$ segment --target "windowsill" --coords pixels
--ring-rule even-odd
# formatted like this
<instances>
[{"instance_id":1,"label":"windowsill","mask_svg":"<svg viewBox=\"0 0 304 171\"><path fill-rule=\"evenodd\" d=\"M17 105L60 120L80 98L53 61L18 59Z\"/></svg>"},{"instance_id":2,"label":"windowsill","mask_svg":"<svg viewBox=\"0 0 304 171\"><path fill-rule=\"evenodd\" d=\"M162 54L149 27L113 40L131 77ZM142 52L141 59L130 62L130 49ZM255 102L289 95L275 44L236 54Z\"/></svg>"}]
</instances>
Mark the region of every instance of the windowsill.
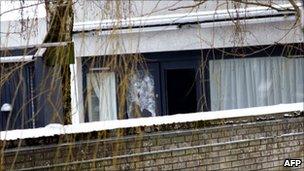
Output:
<instances>
[{"instance_id":1,"label":"windowsill","mask_svg":"<svg viewBox=\"0 0 304 171\"><path fill-rule=\"evenodd\" d=\"M300 102L302 103L283 104L268 106L250 108L227 110L219 111L203 112L184 114L179 114L168 116L164 116L144 118L137 118L124 120L101 121L97 122L83 123L71 125L50 124L45 127L39 128L18 130L0 131L0 140L11 140L43 137L66 134L86 133L96 131L108 130L120 128L125 128L143 126L161 125L164 124L180 123L211 120L233 118L253 116L266 115L280 113L285 113L299 111L304 111L304 102Z\"/></svg>"}]
</instances>

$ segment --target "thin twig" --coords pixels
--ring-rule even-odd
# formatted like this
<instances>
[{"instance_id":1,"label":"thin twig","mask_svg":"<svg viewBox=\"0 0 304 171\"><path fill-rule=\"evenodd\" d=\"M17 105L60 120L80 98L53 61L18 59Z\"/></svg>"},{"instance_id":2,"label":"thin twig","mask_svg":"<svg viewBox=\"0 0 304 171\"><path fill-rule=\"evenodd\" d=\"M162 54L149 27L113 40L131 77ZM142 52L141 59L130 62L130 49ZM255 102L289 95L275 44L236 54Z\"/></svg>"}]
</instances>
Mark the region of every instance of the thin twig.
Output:
<instances>
[{"instance_id":1,"label":"thin twig","mask_svg":"<svg viewBox=\"0 0 304 171\"><path fill-rule=\"evenodd\" d=\"M1 16L5 14L13 11L22 9L27 8L34 6L40 5L44 3L42 2L38 2L40 3L37 3L25 6L22 6L18 8L16 8L9 10L5 11L2 13L0 13L0 17Z\"/></svg>"},{"instance_id":2,"label":"thin twig","mask_svg":"<svg viewBox=\"0 0 304 171\"><path fill-rule=\"evenodd\" d=\"M201 1L193 5L183 6L175 8L169 9L167 10L172 11L173 11L181 9L194 8L199 6L208 1L209 0L205 0Z\"/></svg>"}]
</instances>

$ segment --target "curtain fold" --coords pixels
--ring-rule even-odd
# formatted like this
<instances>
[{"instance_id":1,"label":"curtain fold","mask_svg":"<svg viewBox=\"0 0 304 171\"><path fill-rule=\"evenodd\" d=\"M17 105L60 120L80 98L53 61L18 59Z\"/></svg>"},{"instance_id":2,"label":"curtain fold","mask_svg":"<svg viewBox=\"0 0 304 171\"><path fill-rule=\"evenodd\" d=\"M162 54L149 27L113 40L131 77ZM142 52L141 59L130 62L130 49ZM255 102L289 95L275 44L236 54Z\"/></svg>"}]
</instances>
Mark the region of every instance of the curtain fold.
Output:
<instances>
[{"instance_id":1,"label":"curtain fold","mask_svg":"<svg viewBox=\"0 0 304 171\"><path fill-rule=\"evenodd\" d=\"M260 58L227 59L217 60L210 60L209 63L211 99L211 110L222 110L242 108L272 105L283 103L287 103L304 102L304 58L267 57L262 57Z\"/></svg>"},{"instance_id":2,"label":"curtain fold","mask_svg":"<svg viewBox=\"0 0 304 171\"><path fill-rule=\"evenodd\" d=\"M93 72L88 74L87 78L88 82L88 87L89 95L88 99L89 105L89 121L95 121L116 120L117 118L116 96L115 74L112 72Z\"/></svg>"}]
</instances>

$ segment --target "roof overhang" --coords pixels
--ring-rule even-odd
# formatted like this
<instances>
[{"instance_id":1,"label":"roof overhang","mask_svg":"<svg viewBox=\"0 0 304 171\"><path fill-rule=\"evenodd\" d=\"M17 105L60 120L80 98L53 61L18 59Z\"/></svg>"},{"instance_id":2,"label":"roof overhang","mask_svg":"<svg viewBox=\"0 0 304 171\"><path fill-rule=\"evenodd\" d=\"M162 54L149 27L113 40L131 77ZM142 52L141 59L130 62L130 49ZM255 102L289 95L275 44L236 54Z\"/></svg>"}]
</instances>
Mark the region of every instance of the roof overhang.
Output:
<instances>
[{"instance_id":1,"label":"roof overhang","mask_svg":"<svg viewBox=\"0 0 304 171\"><path fill-rule=\"evenodd\" d=\"M0 49L0 63L7 63L24 62L28 62L32 61L36 58L38 57L42 57L42 56L48 47L51 47L64 46L68 44L68 42L56 42L52 43L45 43L36 45L24 46L10 47L6 48L2 47Z\"/></svg>"},{"instance_id":2,"label":"roof overhang","mask_svg":"<svg viewBox=\"0 0 304 171\"><path fill-rule=\"evenodd\" d=\"M228 21L239 19L238 20L254 19L275 17L290 16L294 16L295 14L294 10L291 4L286 4L284 5L279 5L274 8L280 9L278 10L272 9L268 7L255 7L239 9L220 10L210 11L203 11L187 13L179 14L163 15L155 16L135 17L126 19L116 20L112 20L106 19L106 20L83 22L75 23L73 29L74 33L81 32L85 32L101 30L114 30L135 28L156 27L175 25L194 24L210 23ZM299 6L302 4L298 3L297 5Z\"/></svg>"}]
</instances>

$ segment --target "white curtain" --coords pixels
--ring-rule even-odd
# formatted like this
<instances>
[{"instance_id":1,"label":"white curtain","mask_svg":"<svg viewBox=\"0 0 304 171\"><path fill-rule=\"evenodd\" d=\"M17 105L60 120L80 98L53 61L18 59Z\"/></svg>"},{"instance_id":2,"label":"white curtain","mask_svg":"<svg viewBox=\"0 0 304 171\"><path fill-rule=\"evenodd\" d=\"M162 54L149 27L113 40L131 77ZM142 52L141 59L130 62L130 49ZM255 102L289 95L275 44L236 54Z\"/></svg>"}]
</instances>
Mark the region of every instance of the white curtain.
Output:
<instances>
[{"instance_id":1,"label":"white curtain","mask_svg":"<svg viewBox=\"0 0 304 171\"><path fill-rule=\"evenodd\" d=\"M115 77L115 76L114 72L92 72L87 74L88 95L89 111L89 121L97 121L112 120L116 120L117 118L116 94Z\"/></svg>"},{"instance_id":2,"label":"white curtain","mask_svg":"<svg viewBox=\"0 0 304 171\"><path fill-rule=\"evenodd\" d=\"M304 58L269 57L265 57L261 58L253 58L233 59L211 60L209 62L211 101L211 110L219 110L243 108L260 106L275 105L273 104L303 102L304 100Z\"/></svg>"}]
</instances>

